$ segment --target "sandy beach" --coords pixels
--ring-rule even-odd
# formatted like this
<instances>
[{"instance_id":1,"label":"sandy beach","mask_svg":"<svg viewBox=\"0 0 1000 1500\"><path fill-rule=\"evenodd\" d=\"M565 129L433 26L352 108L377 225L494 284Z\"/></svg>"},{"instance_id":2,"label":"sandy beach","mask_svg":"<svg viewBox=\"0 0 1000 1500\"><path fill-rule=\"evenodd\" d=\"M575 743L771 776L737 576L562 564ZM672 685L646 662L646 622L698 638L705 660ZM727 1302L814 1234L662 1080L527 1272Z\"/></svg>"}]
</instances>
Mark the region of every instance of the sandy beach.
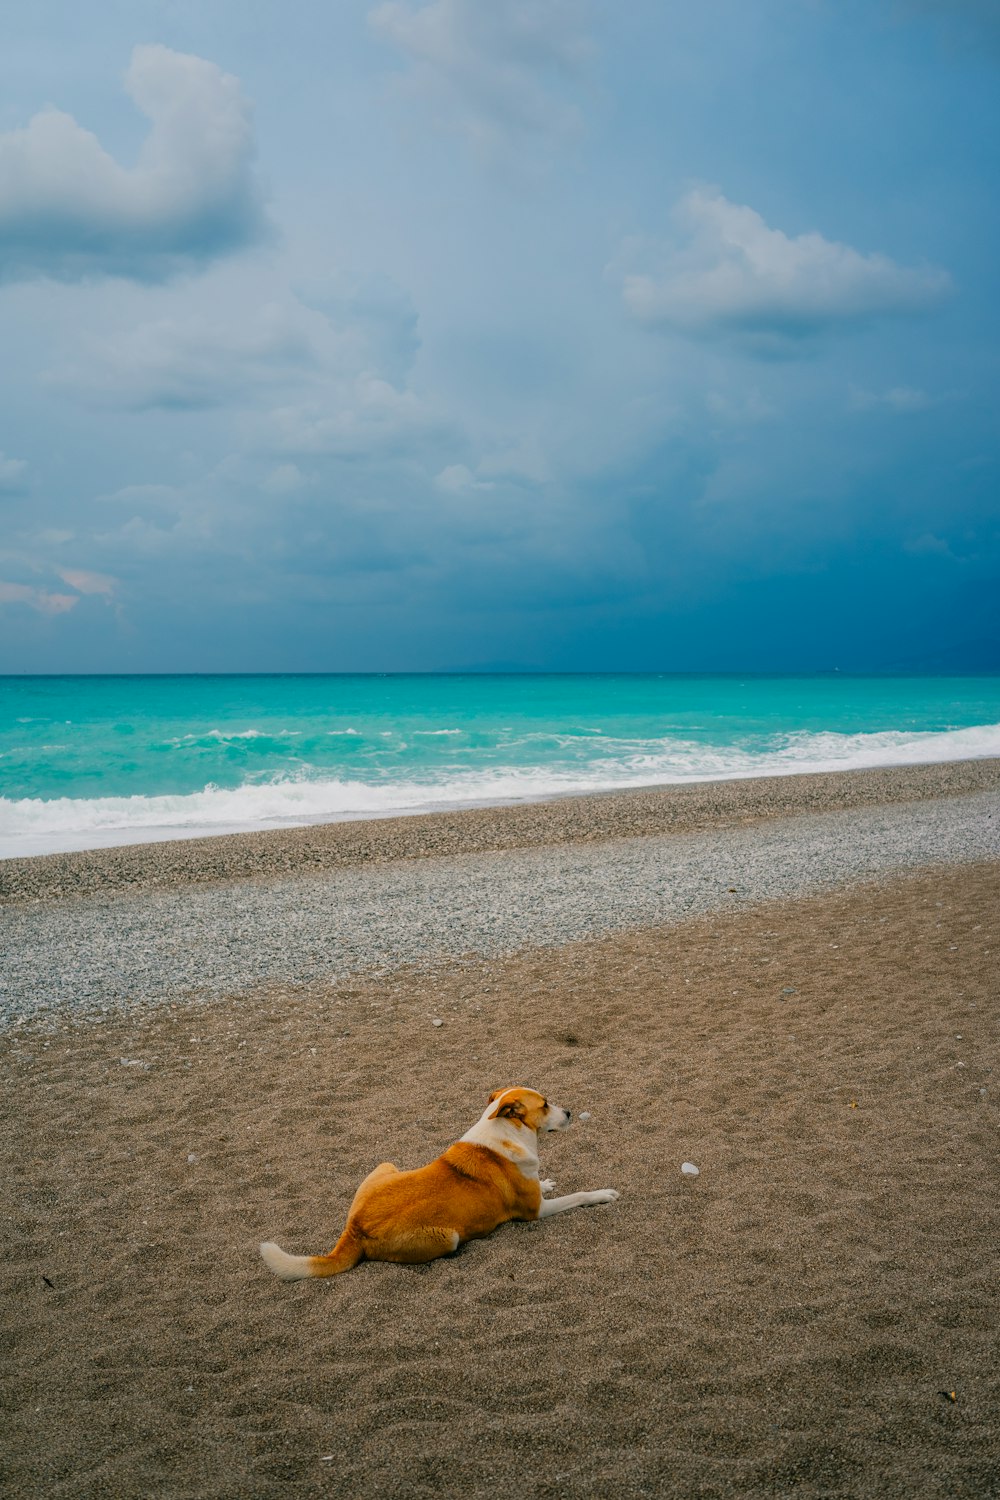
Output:
<instances>
[{"instance_id":1,"label":"sandy beach","mask_svg":"<svg viewBox=\"0 0 1000 1500\"><path fill-rule=\"evenodd\" d=\"M730 783L8 862L0 866L8 982L17 991L0 1044L3 1110L3 1487L12 1496L342 1497L631 1496L989 1497L1000 1493L1000 1388L996 1252L1000 1222L996 809L1000 762ZM326 1283L279 1284L258 1261L256 1243L272 1237L294 1252L329 1248L356 1182L382 1158L417 1166L464 1132L495 1086L530 1082L585 1118L543 1148L543 1167L560 1191L615 1186L619 1203L499 1231L426 1268L367 1265ZM122 946L147 947L168 911L175 930L145 967L126 967ZM189 984L185 953L214 934L216 957L196 960L212 983ZM406 930L407 943L372 945L372 929ZM368 881L358 917L338 908ZM269 954L255 981L244 951ZM74 953L90 970L66 981ZM34 990L59 998L33 1009ZM325 903L330 946L318 938Z\"/></svg>"}]
</instances>

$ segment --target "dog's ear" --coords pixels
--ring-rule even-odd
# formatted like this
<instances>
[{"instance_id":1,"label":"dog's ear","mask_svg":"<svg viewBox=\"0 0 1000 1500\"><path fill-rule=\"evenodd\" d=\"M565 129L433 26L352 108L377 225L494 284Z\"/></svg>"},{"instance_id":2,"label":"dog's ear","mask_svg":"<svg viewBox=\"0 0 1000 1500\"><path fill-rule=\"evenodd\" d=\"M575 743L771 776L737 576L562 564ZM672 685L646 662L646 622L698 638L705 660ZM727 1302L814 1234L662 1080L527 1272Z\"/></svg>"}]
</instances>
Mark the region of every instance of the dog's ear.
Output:
<instances>
[{"instance_id":1,"label":"dog's ear","mask_svg":"<svg viewBox=\"0 0 1000 1500\"><path fill-rule=\"evenodd\" d=\"M506 1091L505 1089L496 1089L488 1096L488 1103L492 1103Z\"/></svg>"},{"instance_id":2,"label":"dog's ear","mask_svg":"<svg viewBox=\"0 0 1000 1500\"><path fill-rule=\"evenodd\" d=\"M517 1120L523 1123L525 1119L525 1111L523 1102L515 1100L509 1102L501 1107L494 1118L502 1118L506 1119Z\"/></svg>"}]
</instances>

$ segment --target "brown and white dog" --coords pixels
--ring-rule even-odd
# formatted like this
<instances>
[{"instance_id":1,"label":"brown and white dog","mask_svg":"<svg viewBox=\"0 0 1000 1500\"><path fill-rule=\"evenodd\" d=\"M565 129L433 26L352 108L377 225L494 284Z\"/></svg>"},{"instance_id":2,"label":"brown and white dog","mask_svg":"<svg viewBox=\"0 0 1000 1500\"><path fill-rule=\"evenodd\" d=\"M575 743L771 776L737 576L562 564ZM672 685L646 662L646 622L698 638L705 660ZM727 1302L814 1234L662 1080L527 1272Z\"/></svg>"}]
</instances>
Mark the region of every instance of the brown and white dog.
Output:
<instances>
[{"instance_id":1,"label":"brown and white dog","mask_svg":"<svg viewBox=\"0 0 1000 1500\"><path fill-rule=\"evenodd\" d=\"M568 1127L571 1113L547 1102L541 1094L529 1088L516 1087L495 1091L478 1123L434 1161L418 1170L402 1171L388 1161L375 1168L357 1189L343 1234L328 1255L292 1256L270 1241L260 1246L261 1255L272 1271L285 1280L330 1276L346 1271L365 1259L414 1264L454 1252L463 1241L486 1235L509 1220L534 1220L582 1206L612 1202L620 1195L612 1189L575 1193L551 1200L542 1197L556 1185L549 1180L539 1181L538 1134Z\"/></svg>"}]
</instances>

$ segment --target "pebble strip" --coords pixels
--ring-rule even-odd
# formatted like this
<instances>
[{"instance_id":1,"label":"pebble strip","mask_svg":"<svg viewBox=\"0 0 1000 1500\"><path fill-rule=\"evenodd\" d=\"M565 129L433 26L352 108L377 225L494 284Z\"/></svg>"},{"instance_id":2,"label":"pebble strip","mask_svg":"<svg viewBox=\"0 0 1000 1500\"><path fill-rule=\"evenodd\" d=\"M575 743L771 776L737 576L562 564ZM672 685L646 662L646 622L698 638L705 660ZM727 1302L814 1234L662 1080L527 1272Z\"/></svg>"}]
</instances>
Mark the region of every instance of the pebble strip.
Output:
<instances>
[{"instance_id":1,"label":"pebble strip","mask_svg":"<svg viewBox=\"0 0 1000 1500\"><path fill-rule=\"evenodd\" d=\"M1000 791L900 805L780 818L746 828L404 861L384 865L213 886L84 897L58 903L9 907L0 914L0 1026L68 1011L88 1016L171 1000L237 995L264 985L310 986L335 982L355 973L432 962L451 956L496 956L533 946L553 946L630 927L674 922L739 902L787 898L931 864L1000 859Z\"/></svg>"},{"instance_id":2,"label":"pebble strip","mask_svg":"<svg viewBox=\"0 0 1000 1500\"><path fill-rule=\"evenodd\" d=\"M712 828L745 826L772 818L866 808L1000 790L1000 758L923 765L665 786L426 814L334 823L30 857L0 859L0 906L94 895L277 878L410 859L544 847L568 843L707 831Z\"/></svg>"}]
</instances>

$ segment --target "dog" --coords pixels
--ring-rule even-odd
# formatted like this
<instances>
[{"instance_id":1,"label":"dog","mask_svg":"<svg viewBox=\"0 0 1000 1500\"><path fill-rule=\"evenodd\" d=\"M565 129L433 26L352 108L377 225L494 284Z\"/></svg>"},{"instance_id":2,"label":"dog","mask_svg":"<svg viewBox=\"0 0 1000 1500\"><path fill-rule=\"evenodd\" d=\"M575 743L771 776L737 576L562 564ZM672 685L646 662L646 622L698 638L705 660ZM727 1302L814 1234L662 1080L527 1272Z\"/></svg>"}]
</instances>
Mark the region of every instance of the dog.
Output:
<instances>
[{"instance_id":1,"label":"dog","mask_svg":"<svg viewBox=\"0 0 1000 1500\"><path fill-rule=\"evenodd\" d=\"M568 1128L571 1112L551 1104L533 1088L517 1087L494 1091L477 1124L428 1166L401 1172L393 1163L383 1162L367 1176L356 1191L342 1235L327 1255L293 1256L271 1241L261 1244L260 1253L271 1270L285 1281L337 1275L367 1259L418 1265L455 1252L464 1241L485 1236L501 1224L513 1220L532 1221L583 1206L614 1202L620 1195L612 1189L573 1193L559 1198L543 1198L556 1185L550 1180L539 1181L538 1134Z\"/></svg>"}]
</instances>

